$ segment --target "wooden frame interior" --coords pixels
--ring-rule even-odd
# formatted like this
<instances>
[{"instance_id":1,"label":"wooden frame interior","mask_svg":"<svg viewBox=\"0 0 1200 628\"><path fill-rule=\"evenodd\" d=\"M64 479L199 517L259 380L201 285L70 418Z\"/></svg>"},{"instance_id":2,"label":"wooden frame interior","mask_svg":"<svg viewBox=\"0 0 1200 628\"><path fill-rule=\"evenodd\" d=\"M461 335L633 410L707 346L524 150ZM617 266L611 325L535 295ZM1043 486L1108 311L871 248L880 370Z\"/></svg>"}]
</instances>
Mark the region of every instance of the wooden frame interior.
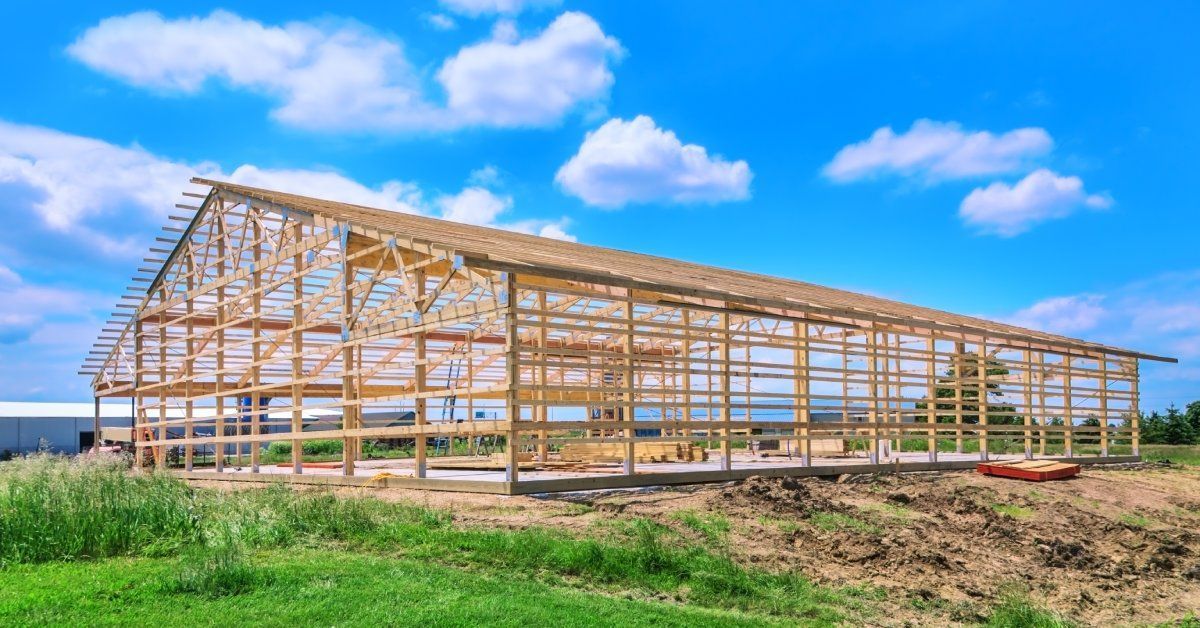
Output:
<instances>
[{"instance_id":1,"label":"wooden frame interior","mask_svg":"<svg viewBox=\"0 0 1200 628\"><path fill-rule=\"evenodd\" d=\"M862 453L845 465L933 464L988 457L999 443L1020 455L1136 459L1138 452L1138 360L1166 358L802 283L196 178L209 189L167 232L104 331L82 372L92 376L95 396L135 398L137 459L166 467L176 450L182 472L200 473L197 451L221 452L204 472L232 475L231 462L260 474L263 443L292 442L290 475L313 474L301 458L303 441L341 439L341 477L359 477L364 440L411 440L411 486L516 492L733 478L738 456L773 456L789 461L773 473L803 473L833 449ZM428 472L443 443L478 458L483 448L502 479L487 486L439 484ZM521 483L524 469L549 469L573 449L620 465L604 482L589 476ZM686 446L705 452L678 474L643 462Z\"/></svg>"}]
</instances>

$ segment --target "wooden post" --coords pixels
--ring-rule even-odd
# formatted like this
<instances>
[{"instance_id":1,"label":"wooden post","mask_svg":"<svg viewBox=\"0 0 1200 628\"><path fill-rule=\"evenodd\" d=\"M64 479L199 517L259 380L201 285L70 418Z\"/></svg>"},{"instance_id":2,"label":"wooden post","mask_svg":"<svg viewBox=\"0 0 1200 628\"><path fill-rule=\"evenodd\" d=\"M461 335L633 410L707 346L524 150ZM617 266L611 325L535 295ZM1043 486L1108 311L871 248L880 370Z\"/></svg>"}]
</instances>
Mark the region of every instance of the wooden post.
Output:
<instances>
[{"instance_id":1,"label":"wooden post","mask_svg":"<svg viewBox=\"0 0 1200 628\"><path fill-rule=\"evenodd\" d=\"M977 376L978 382L977 417L979 433L979 448L980 460L988 461L989 444L988 417L987 360L987 348L986 339L981 339L978 345L978 359Z\"/></svg>"},{"instance_id":2,"label":"wooden post","mask_svg":"<svg viewBox=\"0 0 1200 628\"><path fill-rule=\"evenodd\" d=\"M101 414L100 399L97 395L94 399L93 441L92 453L99 453L102 426L101 425Z\"/></svg>"},{"instance_id":3,"label":"wooden post","mask_svg":"<svg viewBox=\"0 0 1200 628\"><path fill-rule=\"evenodd\" d=\"M868 432L870 436L869 445L869 461L873 464L881 464L880 449L881 451L880 432L878 427L879 419L879 401L880 393L878 359L878 342L877 333L873 328L867 331L868 355L868 391L869 401L868 418L870 425Z\"/></svg>"},{"instance_id":4,"label":"wooden post","mask_svg":"<svg viewBox=\"0 0 1200 628\"><path fill-rule=\"evenodd\" d=\"M1063 407L1063 431L1064 453L1065 457L1073 457L1073 408L1072 373L1072 357L1064 354L1063 359L1063 395L1062 399Z\"/></svg>"},{"instance_id":5,"label":"wooden post","mask_svg":"<svg viewBox=\"0 0 1200 628\"><path fill-rule=\"evenodd\" d=\"M157 433L157 437L161 444L157 446L158 455L155 461L156 468L160 470L166 469L167 447L165 443L167 439L167 390L164 384L167 379L166 360L167 356L166 349L167 336L166 329L166 317L165 312L158 316L158 383L159 417ZM160 298L163 303L169 299L165 290L160 290Z\"/></svg>"},{"instance_id":6,"label":"wooden post","mask_svg":"<svg viewBox=\"0 0 1200 628\"><path fill-rule=\"evenodd\" d=\"M293 283L293 296L292 325L293 329L291 350L292 358L292 371L291 404L293 408L291 416L291 432L295 435L303 431L303 385L300 381L303 377L304 331L302 327L304 319L304 276L302 271L304 264L304 256L302 251L298 250L293 258L293 269L295 276ZM291 462L293 474L303 474L303 441L295 438L292 442ZM303 240L303 222L296 221L293 226L293 241L298 242Z\"/></svg>"},{"instance_id":7,"label":"wooden post","mask_svg":"<svg viewBox=\"0 0 1200 628\"><path fill-rule=\"evenodd\" d=\"M1132 429L1131 442L1131 454L1136 457L1140 457L1140 409L1139 386L1139 362L1137 358L1130 358L1132 365L1131 394L1131 425Z\"/></svg>"},{"instance_id":8,"label":"wooden post","mask_svg":"<svg viewBox=\"0 0 1200 628\"><path fill-rule=\"evenodd\" d=\"M134 409L135 409L132 434L135 456L135 466L140 471L144 465L144 448L140 443L144 438L145 423L144 422L145 412L143 408L144 395L142 388L144 381L144 341L142 320L139 316L134 322L135 360L135 373L133 378L134 392Z\"/></svg>"},{"instance_id":9,"label":"wooden post","mask_svg":"<svg viewBox=\"0 0 1200 628\"><path fill-rule=\"evenodd\" d=\"M218 196L215 201L217 207L214 226L217 236L217 280L215 318L216 326L215 340L216 344L215 371L215 409L214 436L221 440L226 436L224 387L225 375L225 299L226 294L224 280L226 273L227 254L224 212L224 203ZM216 442L214 446L214 467L216 472L223 472L227 445L223 442Z\"/></svg>"},{"instance_id":10,"label":"wooden post","mask_svg":"<svg viewBox=\"0 0 1200 628\"><path fill-rule=\"evenodd\" d=\"M354 348L346 343L353 327L354 297L352 289L354 272L348 259L349 223L343 222L336 225L340 242L339 252L340 258L342 286L342 351L342 430L355 429L354 360ZM356 453L354 449L354 439L350 437L343 437L342 467L343 476L353 476L355 472ZM421 435L417 435L417 441L421 442Z\"/></svg>"},{"instance_id":11,"label":"wooden post","mask_svg":"<svg viewBox=\"0 0 1200 628\"><path fill-rule=\"evenodd\" d=\"M964 441L962 425L965 421L963 386L966 381L963 370L964 365L965 343L957 341L954 346L954 355L953 359L954 377L951 381L954 388L954 405L956 414L954 418L957 425L955 432L955 451L958 455L964 452Z\"/></svg>"},{"instance_id":12,"label":"wooden post","mask_svg":"<svg viewBox=\"0 0 1200 628\"><path fill-rule=\"evenodd\" d=\"M505 304L506 353L505 358L506 410L510 424L507 436L506 457L506 482L515 483L519 481L519 462L518 449L520 413L519 394L520 381L518 363L520 347L520 340L518 330L517 307L519 303L515 285L515 276L511 273L504 273L502 280L505 286L501 301Z\"/></svg>"},{"instance_id":13,"label":"wooden post","mask_svg":"<svg viewBox=\"0 0 1200 628\"><path fill-rule=\"evenodd\" d=\"M260 411L263 404L260 388L262 383L260 362L262 353L262 274L261 264L262 254L262 235L259 220L253 220L252 227L253 248L252 252L253 264L251 276L252 296L252 315L251 370L252 380L250 431L256 438L261 432L261 424ZM256 440L250 443L251 473L260 473L261 442ZM248 200L246 206L248 221L252 218L254 210Z\"/></svg>"},{"instance_id":14,"label":"wooden post","mask_svg":"<svg viewBox=\"0 0 1200 628\"><path fill-rule=\"evenodd\" d=\"M721 398L720 416L723 423L723 439L721 443L721 469L729 472L732 468L732 433L731 422L732 404L731 351L732 331L730 325L730 318L728 312L721 312L720 317L720 323L723 335L723 339L720 349L720 357L721 375L720 380Z\"/></svg>"},{"instance_id":15,"label":"wooden post","mask_svg":"<svg viewBox=\"0 0 1200 628\"><path fill-rule=\"evenodd\" d=\"M931 335L926 341L927 354L927 398L928 396L926 419L930 426L928 433L928 458L930 462L937 462L938 457L937 444L937 377L936 354L936 341Z\"/></svg>"},{"instance_id":16,"label":"wooden post","mask_svg":"<svg viewBox=\"0 0 1200 628\"><path fill-rule=\"evenodd\" d=\"M632 290L628 290L624 308L625 320L624 354L625 352L624 386L627 391L624 396L623 419L627 426L623 432L626 441L625 445L624 470L625 475L634 475L635 469L636 444L633 440L637 434L634 428L635 418L635 393L636 385L634 367L634 304Z\"/></svg>"},{"instance_id":17,"label":"wooden post","mask_svg":"<svg viewBox=\"0 0 1200 628\"><path fill-rule=\"evenodd\" d=\"M793 334L796 340L796 347L793 352L794 372L794 400L793 419L798 425L797 429L800 436L798 443L801 461L801 466L811 466L811 445L809 428L811 415L809 407L810 403L810 388L808 326L805 322L793 321Z\"/></svg>"},{"instance_id":18,"label":"wooden post","mask_svg":"<svg viewBox=\"0 0 1200 628\"><path fill-rule=\"evenodd\" d=\"M538 307L541 312L539 319L541 325L538 331L538 345L541 350L538 369L538 380L539 384L537 397L540 402L536 407L537 413L537 420L542 424L538 434L538 449L540 461L544 462L549 459L549 448L547 423L548 419L548 407L546 403L547 369L546 362L550 359L546 349L548 341L548 323L549 319L546 314L547 304L546 290L537 291L537 299Z\"/></svg>"},{"instance_id":19,"label":"wooden post","mask_svg":"<svg viewBox=\"0 0 1200 628\"><path fill-rule=\"evenodd\" d=\"M1047 435L1046 424L1047 424L1046 405L1045 401L1046 395L1046 383L1045 354L1041 352L1035 353L1036 363L1038 387L1038 406L1037 421L1040 427L1039 433L1038 456L1046 456Z\"/></svg>"},{"instance_id":20,"label":"wooden post","mask_svg":"<svg viewBox=\"0 0 1200 628\"><path fill-rule=\"evenodd\" d=\"M414 389L419 395L427 391L428 385L427 377L428 373L427 360L427 334L423 330L414 335L415 360L414 373ZM415 469L414 475L418 478L425 478L427 474L427 435L423 430L415 439L414 461ZM415 422L419 427L428 425L428 405L426 397L420 396L415 401ZM418 303L422 302L426 294L426 276L423 269L417 269L414 273L416 288L416 299Z\"/></svg>"},{"instance_id":21,"label":"wooden post","mask_svg":"<svg viewBox=\"0 0 1200 628\"><path fill-rule=\"evenodd\" d=\"M682 417L685 422L684 435L690 439L693 435L693 431L690 426L692 419L692 382L691 367L692 335L690 312L687 308L681 308L681 321L683 328L683 336L681 352L682 356L682 368L683 372L681 377L682 387L680 391L682 395Z\"/></svg>"},{"instance_id":22,"label":"wooden post","mask_svg":"<svg viewBox=\"0 0 1200 628\"><path fill-rule=\"evenodd\" d=\"M1098 360L1100 373L1099 380L1099 401L1100 421L1099 419L1100 455L1107 458L1109 450L1108 427L1109 417L1108 396L1108 363L1106 354L1102 354Z\"/></svg>"},{"instance_id":23,"label":"wooden post","mask_svg":"<svg viewBox=\"0 0 1200 628\"><path fill-rule=\"evenodd\" d=\"M1032 389L1032 367L1031 352L1027 349L1022 352L1023 371L1021 379L1023 390L1023 409L1025 430L1024 434L1024 457L1031 460L1033 456L1031 423L1033 412Z\"/></svg>"},{"instance_id":24,"label":"wooden post","mask_svg":"<svg viewBox=\"0 0 1200 628\"><path fill-rule=\"evenodd\" d=\"M194 428L194 420L193 381L195 377L195 365L194 326L193 318L194 308L193 299L187 298L185 306L186 321L185 362L185 383L184 387L185 401L184 407L185 417L185 431L184 435L189 441L184 447L184 466L186 471L191 472L194 466L194 446L190 441L195 435ZM187 274L186 286L189 293L195 288L194 265L194 252L189 250L185 259L185 266ZM190 241L188 245L190 250Z\"/></svg>"}]
</instances>

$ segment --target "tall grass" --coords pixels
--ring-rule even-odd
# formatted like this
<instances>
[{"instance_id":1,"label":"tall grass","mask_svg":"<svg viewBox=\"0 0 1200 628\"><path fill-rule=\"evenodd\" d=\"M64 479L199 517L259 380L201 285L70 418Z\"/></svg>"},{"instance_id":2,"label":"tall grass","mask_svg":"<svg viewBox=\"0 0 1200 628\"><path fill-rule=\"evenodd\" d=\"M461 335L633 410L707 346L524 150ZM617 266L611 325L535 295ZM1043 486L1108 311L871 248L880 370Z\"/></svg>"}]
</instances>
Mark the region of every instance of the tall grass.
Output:
<instances>
[{"instance_id":1,"label":"tall grass","mask_svg":"<svg viewBox=\"0 0 1200 628\"><path fill-rule=\"evenodd\" d=\"M0 464L0 564L103 557L133 553L161 553L173 551L198 539L200 521L193 492L177 479L157 474L129 474L127 459L119 456L82 457L72 460L61 457L41 454Z\"/></svg>"},{"instance_id":2,"label":"tall grass","mask_svg":"<svg viewBox=\"0 0 1200 628\"><path fill-rule=\"evenodd\" d=\"M294 491L286 487L227 492L192 489L180 480L166 475L131 473L122 458L66 458L42 456L0 464L0 561L11 563L174 552L180 555L180 567L164 585L166 592L221 596L252 590L268 574L246 557L246 551L305 546L326 547L331 544L506 577L521 576L559 584L567 582L608 591L639 590L650 595L671 597L706 607L743 610L832 622L842 618L837 608L857 603L848 594L814 586L799 573L777 573L743 567L724 555L690 543L670 528L648 520L634 519L602 540L574 537L564 532L538 528L519 530L486 529L456 525L448 512L370 498L343 498L324 490Z\"/></svg>"}]
</instances>

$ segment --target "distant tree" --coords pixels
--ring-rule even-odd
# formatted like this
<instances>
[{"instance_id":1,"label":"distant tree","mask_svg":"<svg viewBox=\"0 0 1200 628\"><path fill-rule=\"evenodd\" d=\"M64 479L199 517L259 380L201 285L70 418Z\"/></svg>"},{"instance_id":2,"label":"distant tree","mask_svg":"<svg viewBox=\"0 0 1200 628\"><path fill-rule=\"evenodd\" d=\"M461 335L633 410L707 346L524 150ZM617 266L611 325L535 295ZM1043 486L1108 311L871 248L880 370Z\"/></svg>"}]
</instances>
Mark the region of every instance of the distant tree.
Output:
<instances>
[{"instance_id":1,"label":"distant tree","mask_svg":"<svg viewBox=\"0 0 1200 628\"><path fill-rule=\"evenodd\" d=\"M987 385L988 402L986 406L989 424L1023 424L1023 418L1016 415L1016 407L999 403L991 403L992 398L1001 398L1000 384L990 378L1008 375L1010 371L999 362L989 360L986 373L989 378ZM968 424L979 424L979 386L974 384L979 368L973 361L978 359L974 354L960 354L959 363L963 364L962 373L964 387L962 393L964 417L962 422ZM937 381L945 386L938 386L935 391L937 399L955 399L955 389L949 386L956 381L956 369L949 366L944 377ZM956 403L936 403L936 410L952 411L956 409ZM957 418L953 415L939 415L937 419L939 423L955 423ZM928 404L918 403L914 406L918 409L925 409Z\"/></svg>"},{"instance_id":2,"label":"distant tree","mask_svg":"<svg viewBox=\"0 0 1200 628\"><path fill-rule=\"evenodd\" d=\"M1195 444L1197 440L1197 433L1185 415L1173 405L1168 408L1164 420L1163 439L1164 444L1181 445Z\"/></svg>"},{"instance_id":3,"label":"distant tree","mask_svg":"<svg viewBox=\"0 0 1200 628\"><path fill-rule=\"evenodd\" d=\"M1161 415L1156 411L1152 411L1149 415L1142 413L1139 418L1140 437L1142 442L1148 444L1161 444L1165 443L1165 421Z\"/></svg>"},{"instance_id":4,"label":"distant tree","mask_svg":"<svg viewBox=\"0 0 1200 628\"><path fill-rule=\"evenodd\" d=\"M1184 413L1194 432L1198 435L1200 435L1200 400L1189 403L1186 407Z\"/></svg>"}]
</instances>

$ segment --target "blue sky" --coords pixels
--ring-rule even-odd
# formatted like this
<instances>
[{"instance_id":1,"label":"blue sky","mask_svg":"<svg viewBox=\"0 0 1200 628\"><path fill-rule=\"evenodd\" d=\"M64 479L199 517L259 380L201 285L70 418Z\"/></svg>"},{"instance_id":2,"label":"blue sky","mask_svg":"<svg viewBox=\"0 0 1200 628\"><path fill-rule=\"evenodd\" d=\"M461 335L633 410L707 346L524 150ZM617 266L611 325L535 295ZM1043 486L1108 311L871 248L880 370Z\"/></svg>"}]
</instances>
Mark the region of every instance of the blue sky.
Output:
<instances>
[{"instance_id":1,"label":"blue sky","mask_svg":"<svg viewBox=\"0 0 1200 628\"><path fill-rule=\"evenodd\" d=\"M313 3L269 4L6 3L1 7L0 188L0 399L83 401L88 381L73 372L193 173L616 247L790 277L1179 357L1180 365L1145 365L1144 408L1200 399L1200 264L1194 166L1200 94L1196 7L1158 2L1137 8L1096 3L744 3L523 2L519 0L433 0L387 7L349 4L334 12Z\"/></svg>"}]
</instances>

